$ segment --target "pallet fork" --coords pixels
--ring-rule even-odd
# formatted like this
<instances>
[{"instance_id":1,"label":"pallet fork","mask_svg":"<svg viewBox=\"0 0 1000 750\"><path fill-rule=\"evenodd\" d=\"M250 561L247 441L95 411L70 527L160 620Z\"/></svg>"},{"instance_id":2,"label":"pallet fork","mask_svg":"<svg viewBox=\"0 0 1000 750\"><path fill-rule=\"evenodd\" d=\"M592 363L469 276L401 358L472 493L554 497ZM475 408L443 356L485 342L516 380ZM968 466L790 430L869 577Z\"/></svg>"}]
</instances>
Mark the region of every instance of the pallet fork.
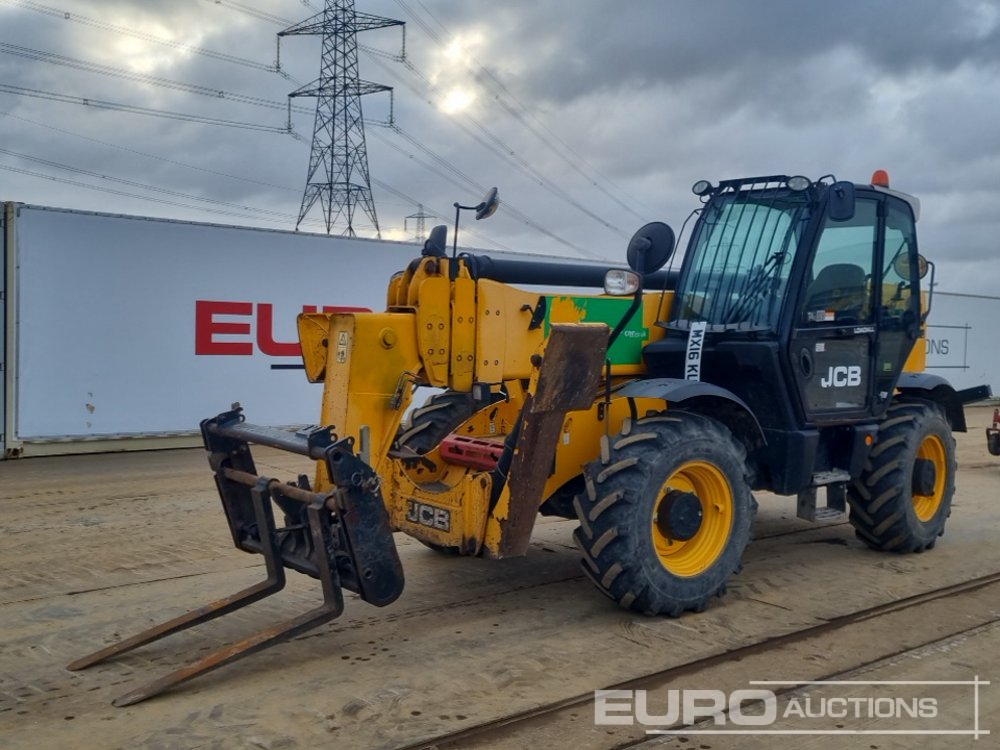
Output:
<instances>
[{"instance_id":1,"label":"pallet fork","mask_svg":"<svg viewBox=\"0 0 1000 750\"><path fill-rule=\"evenodd\" d=\"M201 423L201 432L235 545L240 549L264 556L267 577L260 583L203 606L72 662L67 668L77 671L234 611L279 592L285 585L285 566L321 580L323 603L314 609L220 649L187 666L152 681L113 700L114 706L125 706L140 702L196 677L288 639L339 616L344 608L342 589L347 588L378 607L389 604L402 593L404 578L375 472L354 451L352 438L339 439L329 428L311 428L297 433L246 424L240 406L234 403L233 409ZM257 474L248 444L253 443L274 447L323 461L335 487L327 494L311 492L307 476L301 475L293 485ZM274 505L284 513L284 527L275 524Z\"/></svg>"},{"instance_id":2,"label":"pallet fork","mask_svg":"<svg viewBox=\"0 0 1000 750\"><path fill-rule=\"evenodd\" d=\"M265 556L266 580L230 596L206 605L70 663L69 670L82 669L241 608L280 591L285 585L285 567L321 580L324 603L310 611L216 651L194 663L148 683L112 701L117 707L133 704L336 618L344 609L342 589L353 591L369 603L382 607L396 600L403 590L404 578L378 473L355 450L354 437L339 438L330 427L313 427L295 433L245 423L241 407L235 403L231 410L201 422L201 434L236 548ZM567 412L587 408L594 402L609 335L606 325L569 325L553 324L545 354L531 360L537 370L517 423L493 461L498 446L490 445L489 462L476 453L485 488L490 486L486 473L493 475L497 507L503 509L502 522L497 522L496 557L525 554L551 464L536 460L537 455L554 455ZM329 492L314 492L304 474L291 484L258 475L249 449L254 443L306 456L320 463L323 487L332 486ZM283 513L283 526L275 524L275 507ZM484 503L481 523L488 524Z\"/></svg>"}]
</instances>

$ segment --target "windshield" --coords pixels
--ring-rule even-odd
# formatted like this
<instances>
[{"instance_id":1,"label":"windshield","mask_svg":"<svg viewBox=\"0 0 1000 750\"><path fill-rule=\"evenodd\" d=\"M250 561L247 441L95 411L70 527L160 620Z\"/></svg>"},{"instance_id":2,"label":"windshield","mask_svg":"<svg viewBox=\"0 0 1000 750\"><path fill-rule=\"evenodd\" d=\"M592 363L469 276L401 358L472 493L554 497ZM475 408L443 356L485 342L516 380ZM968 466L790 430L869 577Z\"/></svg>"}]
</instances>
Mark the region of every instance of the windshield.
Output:
<instances>
[{"instance_id":1,"label":"windshield","mask_svg":"<svg viewBox=\"0 0 1000 750\"><path fill-rule=\"evenodd\" d=\"M699 220L677 290L671 322L678 327L687 327L691 321L704 321L717 330L775 330L787 281L800 238L808 220L808 200L805 194L773 189L766 191L747 191L714 196L706 206Z\"/></svg>"}]
</instances>

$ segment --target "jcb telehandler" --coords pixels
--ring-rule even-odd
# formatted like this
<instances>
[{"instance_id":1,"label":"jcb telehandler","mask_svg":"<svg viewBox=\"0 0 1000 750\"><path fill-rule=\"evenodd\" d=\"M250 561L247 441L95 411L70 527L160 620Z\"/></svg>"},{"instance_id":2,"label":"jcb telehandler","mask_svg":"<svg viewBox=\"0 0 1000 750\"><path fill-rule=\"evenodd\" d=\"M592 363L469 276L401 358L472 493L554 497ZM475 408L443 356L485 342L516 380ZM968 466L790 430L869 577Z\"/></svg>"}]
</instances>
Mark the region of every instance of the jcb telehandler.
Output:
<instances>
[{"instance_id":1,"label":"jcb telehandler","mask_svg":"<svg viewBox=\"0 0 1000 750\"><path fill-rule=\"evenodd\" d=\"M953 431L967 429L962 404L988 396L988 386L957 393L943 378L923 372L922 331L934 284L921 281L932 267L917 251L918 200L889 188L886 174L877 171L870 184L777 175L694 185L701 202L680 269L662 271L674 248L674 232L662 222L640 228L627 248L629 271L448 253L446 227L435 228L419 257L390 279L385 313L303 313L298 324L306 377L325 385L319 426L295 433L247 424L239 406L201 423L202 435L235 545L264 556L268 577L261 583L72 663L76 670L246 605L282 588L287 567L321 580L324 604L118 698L116 706L133 703L340 615L345 587L376 606L393 602L404 587L392 532L401 530L435 549L461 555L500 558L525 554L538 512L577 520L583 570L599 590L626 609L673 616L704 609L740 567L756 506L753 489L798 497L798 515L811 521L848 511L859 538L874 549L916 553L933 548L950 512L956 472ZM316 476L285 483L257 474L250 443L285 449L316 460ZM442 390L403 421L415 390L422 385ZM496 210L495 190L476 208L479 219ZM555 287L602 287L605 294L558 293Z\"/></svg>"}]
</instances>

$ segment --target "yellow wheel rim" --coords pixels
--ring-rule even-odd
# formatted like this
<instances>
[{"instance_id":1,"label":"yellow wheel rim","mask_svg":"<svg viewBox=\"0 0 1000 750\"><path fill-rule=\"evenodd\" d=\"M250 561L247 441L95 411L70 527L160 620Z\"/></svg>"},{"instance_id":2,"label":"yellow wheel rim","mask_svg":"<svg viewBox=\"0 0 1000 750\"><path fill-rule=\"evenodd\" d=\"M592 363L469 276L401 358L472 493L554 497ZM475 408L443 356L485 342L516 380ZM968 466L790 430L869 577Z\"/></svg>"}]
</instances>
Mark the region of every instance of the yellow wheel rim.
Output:
<instances>
[{"instance_id":1,"label":"yellow wheel rim","mask_svg":"<svg viewBox=\"0 0 1000 750\"><path fill-rule=\"evenodd\" d=\"M661 563L666 569L677 576L690 577L703 573L715 563L726 547L733 524L733 494L731 486L725 476L715 465L700 461L684 463L663 483L654 506L651 521L652 535L655 549ZM682 492L696 495L701 506L702 517L700 526L692 537L684 541L668 538L657 521L660 506L670 492Z\"/></svg>"},{"instance_id":2,"label":"yellow wheel rim","mask_svg":"<svg viewBox=\"0 0 1000 750\"><path fill-rule=\"evenodd\" d=\"M939 436L931 434L926 436L921 443L917 451L917 458L931 461L934 465L935 479L932 493L928 495L913 494L913 503L915 512L918 519L923 522L929 521L937 512L944 496L948 469L947 460L947 453L943 442Z\"/></svg>"}]
</instances>

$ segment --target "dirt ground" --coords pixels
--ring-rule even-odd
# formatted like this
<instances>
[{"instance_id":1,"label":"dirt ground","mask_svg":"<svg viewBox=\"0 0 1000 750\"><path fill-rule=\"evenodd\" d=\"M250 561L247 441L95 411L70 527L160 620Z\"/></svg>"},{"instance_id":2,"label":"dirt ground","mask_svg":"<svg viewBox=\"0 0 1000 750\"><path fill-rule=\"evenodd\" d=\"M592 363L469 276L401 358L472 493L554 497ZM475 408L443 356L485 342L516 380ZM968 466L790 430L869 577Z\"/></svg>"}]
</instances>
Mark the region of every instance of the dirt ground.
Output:
<instances>
[{"instance_id":1,"label":"dirt ground","mask_svg":"<svg viewBox=\"0 0 1000 750\"><path fill-rule=\"evenodd\" d=\"M969 408L970 433L958 436L960 470L952 518L936 549L922 555L898 556L875 553L858 542L845 520L813 525L795 519L795 499L763 496L745 566L725 597L703 612L674 619L641 617L615 607L582 576L571 535L576 522L540 519L527 558L499 562L443 556L396 535L408 584L400 600L379 610L347 593L347 612L336 621L138 705L114 709L112 698L219 647L312 607L321 599L317 582L293 573L286 591L248 608L81 672L66 671L65 664L106 644L264 578L261 558L234 550L201 449L25 459L0 463L0 749L19 750L58 748L243 749L464 747L469 748L819 748L996 747L1000 724L1000 459L987 454L983 430L993 410ZM595 723L595 689L625 689L631 706L644 696L650 717L667 709L671 691L764 689L773 690L782 721L772 725L810 734L733 734L750 726L694 721L679 729L668 721L606 725ZM871 707L932 700L936 716L785 717L790 705ZM259 471L288 478L305 469L294 457L260 450ZM885 734L914 726L937 734Z\"/></svg>"}]
</instances>

